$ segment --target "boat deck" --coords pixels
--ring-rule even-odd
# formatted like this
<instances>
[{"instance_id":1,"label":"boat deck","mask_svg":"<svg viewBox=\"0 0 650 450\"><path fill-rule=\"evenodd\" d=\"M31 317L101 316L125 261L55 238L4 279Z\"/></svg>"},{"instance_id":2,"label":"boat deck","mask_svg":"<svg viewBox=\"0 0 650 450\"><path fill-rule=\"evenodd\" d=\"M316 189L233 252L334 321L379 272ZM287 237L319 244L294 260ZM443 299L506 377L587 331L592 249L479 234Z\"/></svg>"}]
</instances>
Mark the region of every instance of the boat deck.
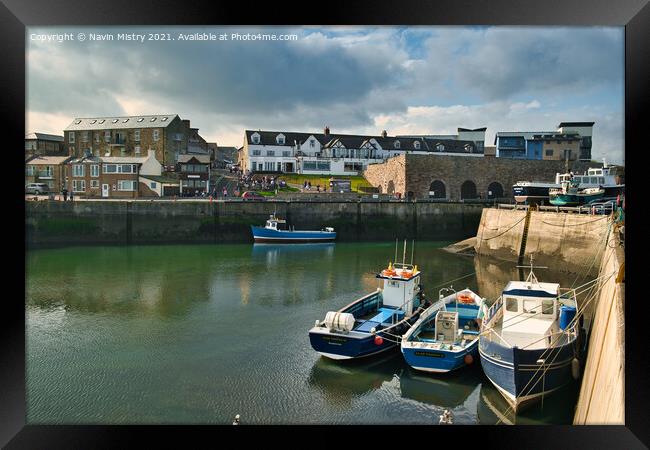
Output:
<instances>
[{"instance_id":1,"label":"boat deck","mask_svg":"<svg viewBox=\"0 0 650 450\"><path fill-rule=\"evenodd\" d=\"M403 311L387 307L382 307L377 310L364 315L355 320L355 324L354 331L365 332L369 333L372 328L380 329L382 326L387 326L402 319L405 316Z\"/></svg>"}]
</instances>

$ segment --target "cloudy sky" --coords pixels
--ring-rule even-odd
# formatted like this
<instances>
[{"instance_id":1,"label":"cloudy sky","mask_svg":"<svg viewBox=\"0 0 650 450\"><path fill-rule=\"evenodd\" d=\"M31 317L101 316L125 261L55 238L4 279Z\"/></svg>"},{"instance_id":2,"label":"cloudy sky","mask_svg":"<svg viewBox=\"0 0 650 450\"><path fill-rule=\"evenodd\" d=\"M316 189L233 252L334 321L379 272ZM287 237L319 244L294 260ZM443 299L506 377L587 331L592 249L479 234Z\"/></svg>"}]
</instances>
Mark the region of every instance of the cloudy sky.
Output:
<instances>
[{"instance_id":1,"label":"cloudy sky","mask_svg":"<svg viewBox=\"0 0 650 450\"><path fill-rule=\"evenodd\" d=\"M204 138L220 145L242 146L244 129L319 131L326 125L337 133L378 134L385 129L390 134L455 134L457 127L487 127L486 144L492 145L496 131L553 131L561 121L594 121L592 157L600 161L605 156L611 163L624 163L624 28L590 27L309 27L44 27L27 29L27 130L59 134L76 117L176 113L196 127ZM295 34L298 39L289 41L232 40L232 33ZM117 33L169 33L173 41L120 41ZM228 36L225 41L180 41L179 34L205 33ZM72 33L74 41L36 40L56 33ZM115 41L90 41L89 33L114 35ZM85 33L86 41L78 41L78 33Z\"/></svg>"}]
</instances>

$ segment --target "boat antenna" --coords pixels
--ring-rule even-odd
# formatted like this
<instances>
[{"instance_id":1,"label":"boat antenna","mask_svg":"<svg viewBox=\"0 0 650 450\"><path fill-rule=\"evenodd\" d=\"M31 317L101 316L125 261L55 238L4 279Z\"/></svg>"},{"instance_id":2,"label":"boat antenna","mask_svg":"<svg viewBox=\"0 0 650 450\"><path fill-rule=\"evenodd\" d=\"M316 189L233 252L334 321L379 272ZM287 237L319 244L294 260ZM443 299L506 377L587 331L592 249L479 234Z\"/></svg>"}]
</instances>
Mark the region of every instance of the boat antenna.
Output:
<instances>
[{"instance_id":1,"label":"boat antenna","mask_svg":"<svg viewBox=\"0 0 650 450\"><path fill-rule=\"evenodd\" d=\"M404 244L403 255L403 259L402 264L406 263L405 262L406 248L406 239L404 239Z\"/></svg>"},{"instance_id":2,"label":"boat antenna","mask_svg":"<svg viewBox=\"0 0 650 450\"><path fill-rule=\"evenodd\" d=\"M413 265L413 261L414 247L414 238L412 241L412 246L411 263L409 264Z\"/></svg>"},{"instance_id":3,"label":"boat antenna","mask_svg":"<svg viewBox=\"0 0 650 450\"><path fill-rule=\"evenodd\" d=\"M398 240L396 237L396 241L395 256L394 261L397 262L397 258L398 246Z\"/></svg>"}]
</instances>

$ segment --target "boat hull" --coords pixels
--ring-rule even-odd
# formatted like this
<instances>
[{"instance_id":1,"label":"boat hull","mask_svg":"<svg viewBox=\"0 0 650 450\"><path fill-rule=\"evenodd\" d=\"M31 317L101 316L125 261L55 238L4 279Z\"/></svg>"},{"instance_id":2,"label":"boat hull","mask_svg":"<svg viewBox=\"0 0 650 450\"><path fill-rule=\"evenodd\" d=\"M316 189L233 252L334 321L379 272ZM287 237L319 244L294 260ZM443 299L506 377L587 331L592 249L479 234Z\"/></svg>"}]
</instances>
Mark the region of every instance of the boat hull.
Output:
<instances>
[{"instance_id":1,"label":"boat hull","mask_svg":"<svg viewBox=\"0 0 650 450\"><path fill-rule=\"evenodd\" d=\"M576 206L585 204L589 202L603 197L604 191L596 194L579 195L575 194L560 194L552 196L549 199L550 203L555 206Z\"/></svg>"},{"instance_id":2,"label":"boat hull","mask_svg":"<svg viewBox=\"0 0 650 450\"><path fill-rule=\"evenodd\" d=\"M250 226L255 243L302 243L333 242L336 237L336 232L318 231L296 231L274 230L268 229L264 227Z\"/></svg>"},{"instance_id":3,"label":"boat hull","mask_svg":"<svg viewBox=\"0 0 650 450\"><path fill-rule=\"evenodd\" d=\"M515 412L519 411L534 403L549 394L572 381L571 366L574 357L575 341L556 347L552 350L544 349L523 350L516 347L508 347L486 339L480 338L479 347L480 361L484 372L488 378L508 402ZM542 358L549 361L542 363L537 361Z\"/></svg>"},{"instance_id":4,"label":"boat hull","mask_svg":"<svg viewBox=\"0 0 650 450\"><path fill-rule=\"evenodd\" d=\"M403 342L401 350L406 361L412 368L420 371L436 373L444 373L459 369L469 364L464 361L467 354L471 355L473 361L477 361L479 356L478 349L478 339L468 345L461 351L455 352L447 350L433 349L417 346L417 343L410 343L406 347Z\"/></svg>"}]
</instances>

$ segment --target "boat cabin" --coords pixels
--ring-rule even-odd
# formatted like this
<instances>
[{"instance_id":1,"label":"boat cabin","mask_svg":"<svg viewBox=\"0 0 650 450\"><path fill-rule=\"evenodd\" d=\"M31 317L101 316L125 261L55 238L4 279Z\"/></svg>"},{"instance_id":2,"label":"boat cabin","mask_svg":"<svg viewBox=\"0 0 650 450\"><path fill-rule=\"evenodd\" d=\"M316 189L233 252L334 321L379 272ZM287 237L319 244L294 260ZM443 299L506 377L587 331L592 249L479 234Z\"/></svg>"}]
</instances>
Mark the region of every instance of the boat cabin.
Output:
<instances>
[{"instance_id":1,"label":"boat cabin","mask_svg":"<svg viewBox=\"0 0 650 450\"><path fill-rule=\"evenodd\" d=\"M377 278L382 279L383 283L382 294L383 306L396 308L404 311L406 315L411 315L414 308L418 306L413 304L414 295L416 295L420 280L420 272L417 267L417 265L401 264L396 263L395 265L389 264L388 268L377 274Z\"/></svg>"},{"instance_id":2,"label":"boat cabin","mask_svg":"<svg viewBox=\"0 0 650 450\"><path fill-rule=\"evenodd\" d=\"M271 215L269 220L266 221L266 223L265 228L275 230L288 230L287 225L285 220L276 218L274 215Z\"/></svg>"},{"instance_id":3,"label":"boat cabin","mask_svg":"<svg viewBox=\"0 0 650 450\"><path fill-rule=\"evenodd\" d=\"M502 293L503 303L502 337L513 346L535 348L536 343L542 348L545 344L540 338L558 331L557 321L559 309L559 303L557 299L560 294L559 284L538 282L535 278L534 281L510 281Z\"/></svg>"}]
</instances>

